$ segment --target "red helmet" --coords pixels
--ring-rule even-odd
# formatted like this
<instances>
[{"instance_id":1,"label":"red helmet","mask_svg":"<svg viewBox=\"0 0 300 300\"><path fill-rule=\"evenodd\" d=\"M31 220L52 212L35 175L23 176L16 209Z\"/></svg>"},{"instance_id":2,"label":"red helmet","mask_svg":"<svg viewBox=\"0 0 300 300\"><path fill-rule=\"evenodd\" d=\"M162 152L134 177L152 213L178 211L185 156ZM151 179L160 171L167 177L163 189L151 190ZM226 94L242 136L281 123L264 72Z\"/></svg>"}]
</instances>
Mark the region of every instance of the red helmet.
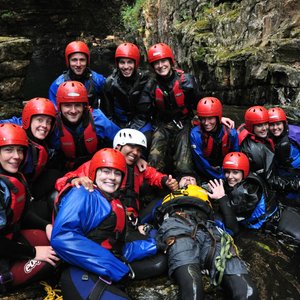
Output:
<instances>
[{"instance_id":1,"label":"red helmet","mask_svg":"<svg viewBox=\"0 0 300 300\"><path fill-rule=\"evenodd\" d=\"M150 47L148 51L148 62L151 64L156 61L167 58L171 59L173 65L174 63L174 56L172 51L170 47L167 45L163 43L159 43Z\"/></svg>"},{"instance_id":2,"label":"red helmet","mask_svg":"<svg viewBox=\"0 0 300 300\"><path fill-rule=\"evenodd\" d=\"M88 65L90 62L90 52L88 47L84 42L80 41L73 41L68 44L65 49L65 59L67 67L69 67L69 57L71 54L78 53L82 53L86 55L87 57Z\"/></svg>"},{"instance_id":3,"label":"red helmet","mask_svg":"<svg viewBox=\"0 0 300 300\"><path fill-rule=\"evenodd\" d=\"M221 122L222 114L222 104L220 100L214 97L206 97L201 99L200 99L197 106L197 114L200 118L203 117L218 117L220 122Z\"/></svg>"},{"instance_id":4,"label":"red helmet","mask_svg":"<svg viewBox=\"0 0 300 300\"><path fill-rule=\"evenodd\" d=\"M140 57L140 53L138 48L135 44L129 43L121 43L117 48L115 53L115 57L116 61L118 58L127 58L131 59L135 61L135 68L137 69L139 65Z\"/></svg>"},{"instance_id":5,"label":"red helmet","mask_svg":"<svg viewBox=\"0 0 300 300\"><path fill-rule=\"evenodd\" d=\"M246 178L249 174L249 172L250 166L248 157L243 153L241 152L230 152L232 153L228 153L224 158L223 163L223 169L225 170L229 169L234 170L238 170L243 171L244 178Z\"/></svg>"},{"instance_id":6,"label":"red helmet","mask_svg":"<svg viewBox=\"0 0 300 300\"><path fill-rule=\"evenodd\" d=\"M60 108L60 104L63 103L81 103L88 104L88 96L87 91L84 85L81 83L77 81L66 81L59 85L56 96L57 107Z\"/></svg>"},{"instance_id":7,"label":"red helmet","mask_svg":"<svg viewBox=\"0 0 300 300\"><path fill-rule=\"evenodd\" d=\"M96 152L92 158L90 163L89 170L89 177L93 182L95 181L96 173L99 168L113 168L118 170L122 172L123 174L123 182L124 182L127 172L127 166L125 158L123 154L119 151L115 149L109 148L105 148Z\"/></svg>"},{"instance_id":8,"label":"red helmet","mask_svg":"<svg viewBox=\"0 0 300 300\"><path fill-rule=\"evenodd\" d=\"M285 113L283 109L279 107L273 107L275 108L271 108L268 110L269 118L269 123L280 122L287 122L287 118Z\"/></svg>"},{"instance_id":9,"label":"red helmet","mask_svg":"<svg viewBox=\"0 0 300 300\"><path fill-rule=\"evenodd\" d=\"M269 115L267 109L262 106L252 106L254 107L250 107L246 112L244 117L245 121L245 126L248 131L252 133L253 133L253 125L265 123L268 123L269 119Z\"/></svg>"},{"instance_id":10,"label":"red helmet","mask_svg":"<svg viewBox=\"0 0 300 300\"><path fill-rule=\"evenodd\" d=\"M22 127L26 130L30 127L31 119L33 115L46 115L52 117L55 121L56 115L56 110L54 105L49 99L45 98L34 98L30 100L29 100L24 107L22 113ZM54 121L51 127L52 129L54 125Z\"/></svg>"},{"instance_id":11,"label":"red helmet","mask_svg":"<svg viewBox=\"0 0 300 300\"><path fill-rule=\"evenodd\" d=\"M17 125L9 123L3 123L5 124L0 124L0 147L5 146L14 145L18 145L23 146L27 148L28 146L28 139L25 130L21 127Z\"/></svg>"}]
</instances>

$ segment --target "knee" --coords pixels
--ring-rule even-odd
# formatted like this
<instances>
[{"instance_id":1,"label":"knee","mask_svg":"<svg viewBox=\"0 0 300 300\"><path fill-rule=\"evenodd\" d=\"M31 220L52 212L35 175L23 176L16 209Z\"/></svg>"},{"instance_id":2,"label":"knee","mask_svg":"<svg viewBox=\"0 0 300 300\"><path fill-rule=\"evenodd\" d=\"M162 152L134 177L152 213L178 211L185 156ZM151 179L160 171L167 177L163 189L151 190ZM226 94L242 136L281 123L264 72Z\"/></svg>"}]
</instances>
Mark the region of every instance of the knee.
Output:
<instances>
[{"instance_id":1,"label":"knee","mask_svg":"<svg viewBox=\"0 0 300 300\"><path fill-rule=\"evenodd\" d=\"M258 291L256 285L253 283L248 274L237 274L235 275L225 275L222 284L226 294L230 295L230 299L239 300L246 300L244 299L254 300L258 299Z\"/></svg>"}]
</instances>

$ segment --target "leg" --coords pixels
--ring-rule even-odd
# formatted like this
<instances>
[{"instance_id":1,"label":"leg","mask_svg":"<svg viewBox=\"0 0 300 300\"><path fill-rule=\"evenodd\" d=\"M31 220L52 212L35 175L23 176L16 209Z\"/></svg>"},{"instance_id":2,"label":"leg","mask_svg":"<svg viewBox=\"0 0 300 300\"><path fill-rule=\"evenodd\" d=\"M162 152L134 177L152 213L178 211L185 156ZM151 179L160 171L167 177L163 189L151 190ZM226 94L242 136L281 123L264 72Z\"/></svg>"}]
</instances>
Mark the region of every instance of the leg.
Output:
<instances>
[{"instance_id":1,"label":"leg","mask_svg":"<svg viewBox=\"0 0 300 300\"><path fill-rule=\"evenodd\" d=\"M184 265L176 269L173 274L174 277L179 286L181 294L181 299L184 300L197 300L204 299L204 293L202 283L202 279L200 267L198 264L187 264L189 265Z\"/></svg>"},{"instance_id":2,"label":"leg","mask_svg":"<svg viewBox=\"0 0 300 300\"><path fill-rule=\"evenodd\" d=\"M252 299L250 300L258 299L258 293L257 289L255 285L251 280L249 275L247 274L236 274L234 275L224 275L221 285L224 289L228 299L237 300Z\"/></svg>"},{"instance_id":3,"label":"leg","mask_svg":"<svg viewBox=\"0 0 300 300\"><path fill-rule=\"evenodd\" d=\"M150 165L156 168L161 172L164 172L165 169L167 164L166 161L169 144L170 134L168 129L162 126L157 128L153 134L151 147L150 149L148 161Z\"/></svg>"},{"instance_id":4,"label":"leg","mask_svg":"<svg viewBox=\"0 0 300 300\"><path fill-rule=\"evenodd\" d=\"M135 274L135 279L142 280L142 279L146 279L152 277L157 277L164 274L167 274L167 256L161 253L158 253L157 255L151 256L139 261L135 261L130 264Z\"/></svg>"}]
</instances>

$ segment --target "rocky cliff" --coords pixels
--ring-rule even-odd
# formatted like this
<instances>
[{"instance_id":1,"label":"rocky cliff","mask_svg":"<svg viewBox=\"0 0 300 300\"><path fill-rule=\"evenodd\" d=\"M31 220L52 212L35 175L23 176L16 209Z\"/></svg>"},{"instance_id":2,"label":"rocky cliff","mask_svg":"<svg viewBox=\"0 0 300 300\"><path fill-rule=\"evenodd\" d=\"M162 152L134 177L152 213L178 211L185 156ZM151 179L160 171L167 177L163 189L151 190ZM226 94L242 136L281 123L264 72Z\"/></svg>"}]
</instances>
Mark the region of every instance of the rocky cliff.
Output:
<instances>
[{"instance_id":1,"label":"rocky cliff","mask_svg":"<svg viewBox=\"0 0 300 300\"><path fill-rule=\"evenodd\" d=\"M167 43L173 48L180 67L195 74L203 91L203 95L215 95L228 104L246 105L271 103L300 105L300 0L248 0L232 1L181 0L147 0L136 2L140 4L139 27L135 30L140 42L144 44L146 48L159 41ZM128 23L127 28L132 24Z\"/></svg>"}]
</instances>

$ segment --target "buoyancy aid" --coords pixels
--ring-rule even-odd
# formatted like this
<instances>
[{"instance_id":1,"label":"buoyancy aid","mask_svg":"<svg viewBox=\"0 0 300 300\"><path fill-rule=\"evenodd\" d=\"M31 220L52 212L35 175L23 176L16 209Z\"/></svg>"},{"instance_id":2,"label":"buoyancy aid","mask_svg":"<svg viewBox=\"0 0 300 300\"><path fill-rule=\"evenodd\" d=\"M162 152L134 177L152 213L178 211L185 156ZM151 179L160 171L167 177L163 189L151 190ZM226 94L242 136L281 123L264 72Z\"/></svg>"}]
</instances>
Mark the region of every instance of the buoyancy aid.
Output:
<instances>
[{"instance_id":1,"label":"buoyancy aid","mask_svg":"<svg viewBox=\"0 0 300 300\"><path fill-rule=\"evenodd\" d=\"M215 146L215 141L211 135L204 132L203 133L200 126L200 131L202 132L203 138L203 153L205 157L209 158L211 155L213 151L213 147ZM229 152L231 145L229 136L230 134L230 129L226 126L222 125L223 131L224 133L221 140L221 145L222 157L226 157L224 156Z\"/></svg>"},{"instance_id":2,"label":"buoyancy aid","mask_svg":"<svg viewBox=\"0 0 300 300\"><path fill-rule=\"evenodd\" d=\"M94 241L98 243L103 247L109 250L113 250L121 254L121 249L124 244L125 234L126 213L124 207L119 199L111 199L109 201L111 205L112 209L110 215L96 228L89 233L88 232L88 237Z\"/></svg>"},{"instance_id":3,"label":"buoyancy aid","mask_svg":"<svg viewBox=\"0 0 300 300\"><path fill-rule=\"evenodd\" d=\"M238 221L240 221L244 226L248 228L259 229L267 219L271 217L278 209L275 193L267 189L266 183L264 182L262 178L254 174L250 173L248 177L230 192L230 204L233 208L237 216Z\"/></svg>"},{"instance_id":4,"label":"buoyancy aid","mask_svg":"<svg viewBox=\"0 0 300 300\"><path fill-rule=\"evenodd\" d=\"M10 196L9 203L5 203L0 196L1 205L6 211L7 224L5 228L1 231L5 234L7 238L11 239L17 225L20 220L24 210L26 203L27 198L29 195L27 194L28 190L26 180L22 173L18 173L18 177L11 176L0 174L0 179L5 183L9 190Z\"/></svg>"},{"instance_id":5,"label":"buoyancy aid","mask_svg":"<svg viewBox=\"0 0 300 300\"><path fill-rule=\"evenodd\" d=\"M238 135L239 145L241 145L244 140L249 136L249 138L257 143L261 143L265 144L268 148L274 152L275 148L274 142L269 138L265 138L262 142L262 140L256 138L255 134L254 134L250 132L245 128L245 124L241 124L238 128L237 131Z\"/></svg>"},{"instance_id":6,"label":"buoyancy aid","mask_svg":"<svg viewBox=\"0 0 300 300\"><path fill-rule=\"evenodd\" d=\"M172 95L174 96L176 104L177 104L178 108L180 108L183 115L187 115L188 114L188 110L185 104L185 97L184 92L182 88L182 83L184 80L184 72L181 70L175 70L177 74L177 78L174 82L174 84L172 90ZM156 104L162 112L166 111L165 98L164 100L165 95L163 90L157 85L155 91L155 100Z\"/></svg>"},{"instance_id":7,"label":"buoyancy aid","mask_svg":"<svg viewBox=\"0 0 300 300\"><path fill-rule=\"evenodd\" d=\"M172 215L172 213L181 210L196 211L194 212L201 211L205 214L206 218L211 219L213 214L213 212L210 201L209 201L207 193L204 189L198 186L192 185L188 185L187 187L180 189L169 194L163 199L161 206L157 209L156 214L156 218L159 224L163 221L164 216L167 214Z\"/></svg>"},{"instance_id":8,"label":"buoyancy aid","mask_svg":"<svg viewBox=\"0 0 300 300\"><path fill-rule=\"evenodd\" d=\"M60 137L61 149L67 158L71 161L76 161L74 160L79 159L77 152L79 152L79 147L81 147L83 153L86 153L86 155L80 155L83 156L89 156L93 154L97 151L98 143L93 117L91 111L88 111L86 116L82 123L82 125L84 128L83 134L77 137L73 136L71 132L66 128L62 121L60 116L57 117L57 122L60 133ZM83 141L83 144L80 142Z\"/></svg>"},{"instance_id":9,"label":"buoyancy aid","mask_svg":"<svg viewBox=\"0 0 300 300\"><path fill-rule=\"evenodd\" d=\"M40 174L42 172L48 161L48 154L47 149L43 146L31 140L29 140L30 146L32 150L32 155L34 170L33 178L30 178L31 181L34 181Z\"/></svg>"}]
</instances>

